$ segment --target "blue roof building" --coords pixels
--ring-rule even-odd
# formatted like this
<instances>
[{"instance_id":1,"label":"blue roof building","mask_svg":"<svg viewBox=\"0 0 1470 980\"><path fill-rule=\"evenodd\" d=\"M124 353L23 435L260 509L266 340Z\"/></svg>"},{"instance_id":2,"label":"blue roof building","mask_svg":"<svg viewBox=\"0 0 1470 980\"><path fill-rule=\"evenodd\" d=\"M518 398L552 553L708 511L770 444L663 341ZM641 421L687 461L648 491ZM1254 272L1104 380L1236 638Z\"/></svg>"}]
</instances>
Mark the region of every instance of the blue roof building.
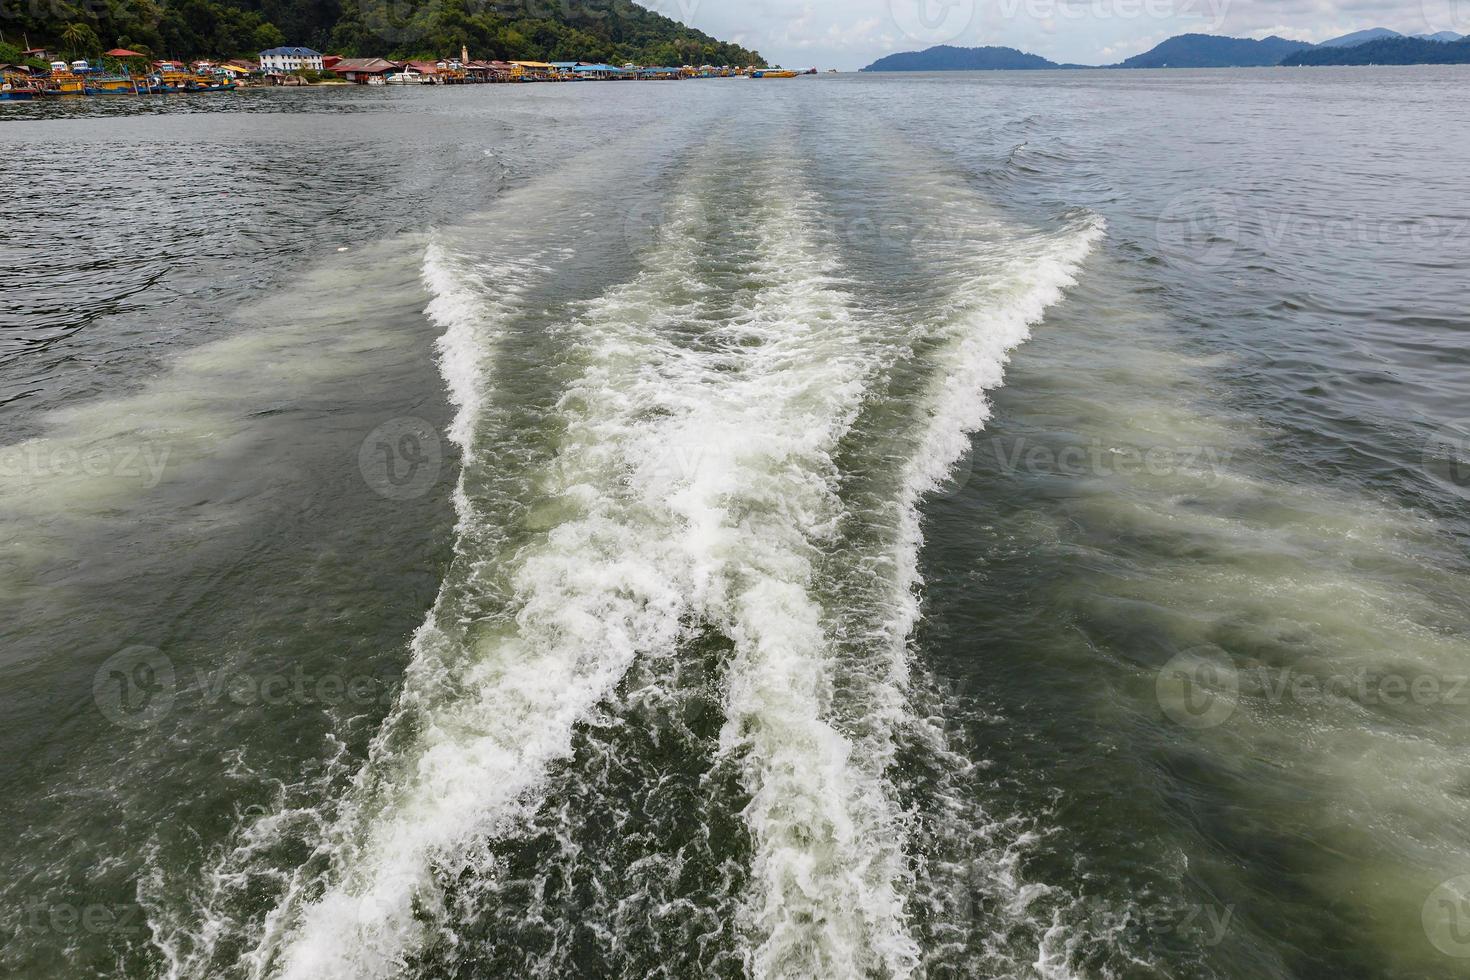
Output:
<instances>
[{"instance_id":1,"label":"blue roof building","mask_svg":"<svg viewBox=\"0 0 1470 980\"><path fill-rule=\"evenodd\" d=\"M305 69L319 71L323 70L323 55L309 48L297 46L283 46L260 52L261 68L268 73L276 73L293 72Z\"/></svg>"}]
</instances>

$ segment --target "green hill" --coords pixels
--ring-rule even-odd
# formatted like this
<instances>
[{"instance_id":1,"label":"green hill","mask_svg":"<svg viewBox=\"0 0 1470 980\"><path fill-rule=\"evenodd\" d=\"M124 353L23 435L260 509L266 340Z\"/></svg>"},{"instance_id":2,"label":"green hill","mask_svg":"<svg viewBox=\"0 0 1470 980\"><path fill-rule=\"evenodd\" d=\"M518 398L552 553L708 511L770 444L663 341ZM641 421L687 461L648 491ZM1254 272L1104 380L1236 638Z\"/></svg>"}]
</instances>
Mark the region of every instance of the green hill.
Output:
<instances>
[{"instance_id":1,"label":"green hill","mask_svg":"<svg viewBox=\"0 0 1470 980\"><path fill-rule=\"evenodd\" d=\"M1399 36L1379 39L1349 47L1319 48L1294 53L1281 63L1286 66L1451 64L1470 64L1470 40L1447 42Z\"/></svg>"},{"instance_id":2,"label":"green hill","mask_svg":"<svg viewBox=\"0 0 1470 980\"><path fill-rule=\"evenodd\" d=\"M28 39L68 57L88 57L115 46L143 51L156 57L252 57L259 51L282 44L305 45L323 52L348 56L435 57L458 53L463 45L477 58L592 61L653 64L764 64L760 54L719 40L625 0L347 0L133 0L129 3L18 4L5 26L6 42Z\"/></svg>"}]
</instances>

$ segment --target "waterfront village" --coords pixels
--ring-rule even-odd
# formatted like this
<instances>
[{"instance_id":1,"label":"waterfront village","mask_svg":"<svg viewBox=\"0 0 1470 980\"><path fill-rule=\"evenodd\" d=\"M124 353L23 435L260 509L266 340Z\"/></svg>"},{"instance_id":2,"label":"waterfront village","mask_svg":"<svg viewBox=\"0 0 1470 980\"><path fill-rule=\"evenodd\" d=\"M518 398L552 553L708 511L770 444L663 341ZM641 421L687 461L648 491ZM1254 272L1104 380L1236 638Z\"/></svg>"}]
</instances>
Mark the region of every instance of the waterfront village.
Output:
<instances>
[{"instance_id":1,"label":"waterfront village","mask_svg":"<svg viewBox=\"0 0 1470 980\"><path fill-rule=\"evenodd\" d=\"M396 85L438 85L586 81L673 80L728 77L785 78L816 74L816 68L801 72L781 69L720 66L652 66L567 62L473 60L464 48L455 59L397 61L379 57L351 58L323 54L305 47L279 47L260 52L258 62L240 59L186 62L151 59L145 54L119 47L104 53L101 58L56 61L46 49L24 50L22 64L0 64L3 81L0 100L13 101L59 96L117 96L230 91L243 87L300 86L328 84Z\"/></svg>"}]
</instances>

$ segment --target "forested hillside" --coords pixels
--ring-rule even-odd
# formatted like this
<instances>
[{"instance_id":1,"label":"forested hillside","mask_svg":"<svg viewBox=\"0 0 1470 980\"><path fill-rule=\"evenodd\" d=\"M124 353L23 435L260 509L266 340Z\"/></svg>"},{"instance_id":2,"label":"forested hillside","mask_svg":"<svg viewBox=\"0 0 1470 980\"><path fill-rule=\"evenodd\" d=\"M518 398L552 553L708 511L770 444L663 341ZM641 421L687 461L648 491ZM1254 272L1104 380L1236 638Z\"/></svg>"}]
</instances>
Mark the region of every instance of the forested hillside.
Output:
<instances>
[{"instance_id":1,"label":"forested hillside","mask_svg":"<svg viewBox=\"0 0 1470 980\"><path fill-rule=\"evenodd\" d=\"M135 0L100 2L56 0L50 3L17 4L2 26L5 44L18 47L24 38L67 56L84 57L114 47L132 48L158 57L247 56L280 44L298 44L340 55L443 56L467 46L476 58L606 61L610 63L679 64L760 64L758 53L724 42L625 0L305 0Z\"/></svg>"},{"instance_id":2,"label":"forested hillside","mask_svg":"<svg viewBox=\"0 0 1470 980\"><path fill-rule=\"evenodd\" d=\"M1282 64L1288 66L1450 64L1470 64L1470 40L1447 42L1398 36L1383 38L1348 47L1324 47L1299 52L1285 59Z\"/></svg>"}]
</instances>

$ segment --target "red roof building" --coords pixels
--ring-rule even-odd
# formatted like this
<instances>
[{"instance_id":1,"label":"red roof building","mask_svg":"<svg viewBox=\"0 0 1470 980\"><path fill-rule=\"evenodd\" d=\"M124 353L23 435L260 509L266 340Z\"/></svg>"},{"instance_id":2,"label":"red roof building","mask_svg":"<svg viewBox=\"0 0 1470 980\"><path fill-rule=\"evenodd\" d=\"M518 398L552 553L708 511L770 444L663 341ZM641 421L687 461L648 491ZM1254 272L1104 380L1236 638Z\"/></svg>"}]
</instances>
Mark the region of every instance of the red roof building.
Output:
<instances>
[{"instance_id":1,"label":"red roof building","mask_svg":"<svg viewBox=\"0 0 1470 980\"><path fill-rule=\"evenodd\" d=\"M348 81L363 84L367 83L374 77L383 77L398 70L396 63L380 58L341 58L331 71Z\"/></svg>"}]
</instances>

